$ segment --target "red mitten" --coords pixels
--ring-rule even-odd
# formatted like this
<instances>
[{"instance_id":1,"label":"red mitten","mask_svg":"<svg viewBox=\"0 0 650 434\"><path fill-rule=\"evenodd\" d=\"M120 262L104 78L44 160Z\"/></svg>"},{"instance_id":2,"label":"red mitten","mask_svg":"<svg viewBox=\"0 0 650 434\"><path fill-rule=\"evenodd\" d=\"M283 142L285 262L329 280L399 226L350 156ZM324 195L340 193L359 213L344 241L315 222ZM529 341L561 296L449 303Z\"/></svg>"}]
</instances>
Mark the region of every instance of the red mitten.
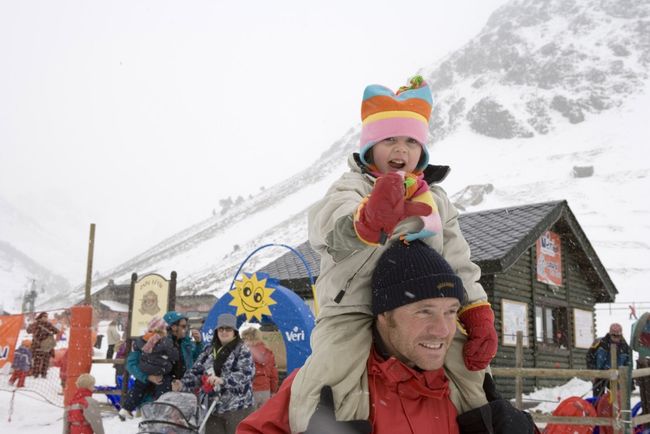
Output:
<instances>
[{"instance_id":1,"label":"red mitten","mask_svg":"<svg viewBox=\"0 0 650 434\"><path fill-rule=\"evenodd\" d=\"M209 394L213 392L214 392L214 388L212 384L208 381L209 377L209 376L205 374L201 376L201 388L205 393Z\"/></svg>"},{"instance_id":2,"label":"red mitten","mask_svg":"<svg viewBox=\"0 0 650 434\"><path fill-rule=\"evenodd\" d=\"M410 216L424 216L433 212L430 206L424 203L405 200L405 190L403 176L398 173L391 172L377 178L371 194L362 201L355 215L354 225L356 233L361 240L372 245L383 244L392 233L396 225L401 221Z\"/></svg>"},{"instance_id":3,"label":"red mitten","mask_svg":"<svg viewBox=\"0 0 650 434\"><path fill-rule=\"evenodd\" d=\"M469 370L474 371L485 369L496 354L498 345L498 340L496 330L494 324L494 314L489 303L482 301L464 307L459 314L459 318L468 334L467 341L464 345L463 352L464 363Z\"/></svg>"}]
</instances>

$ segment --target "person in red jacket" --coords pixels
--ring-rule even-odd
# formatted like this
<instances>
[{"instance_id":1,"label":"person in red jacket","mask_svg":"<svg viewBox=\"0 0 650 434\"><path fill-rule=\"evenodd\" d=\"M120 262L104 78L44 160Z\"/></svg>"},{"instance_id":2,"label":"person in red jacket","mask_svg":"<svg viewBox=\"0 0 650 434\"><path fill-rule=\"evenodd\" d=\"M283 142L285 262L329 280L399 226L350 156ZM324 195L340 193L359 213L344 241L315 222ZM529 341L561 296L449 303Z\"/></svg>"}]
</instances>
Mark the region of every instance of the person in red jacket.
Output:
<instances>
[{"instance_id":1,"label":"person in red jacket","mask_svg":"<svg viewBox=\"0 0 650 434\"><path fill-rule=\"evenodd\" d=\"M64 419L64 434L104 434L104 428L98 402L91 397L95 386L95 378L89 374L81 374L76 381L77 390L70 403L66 408Z\"/></svg>"},{"instance_id":2,"label":"person in red jacket","mask_svg":"<svg viewBox=\"0 0 650 434\"><path fill-rule=\"evenodd\" d=\"M255 375L253 380L254 402L255 409L259 408L267 402L273 394L277 393L278 387L278 372L275 363L275 358L272 350L267 347L262 340L260 331L253 326L242 331L241 336L244 341L250 350L255 364Z\"/></svg>"},{"instance_id":3,"label":"person in red jacket","mask_svg":"<svg viewBox=\"0 0 650 434\"><path fill-rule=\"evenodd\" d=\"M493 402L460 416L450 398L449 382L443 367L445 356L457 331L457 316L465 296L462 282L442 256L419 239L408 244L397 240L381 256L372 275L373 342L367 362L370 415L368 420L339 421L335 419L333 394L330 385L321 390L320 401L304 432L308 434L343 433L405 434L422 433L450 434L507 433L532 434L534 427L531 419L504 400L486 394ZM295 370L284 382L277 394L264 406L241 422L237 434L290 434L289 409L292 384L299 370Z\"/></svg>"}]
</instances>

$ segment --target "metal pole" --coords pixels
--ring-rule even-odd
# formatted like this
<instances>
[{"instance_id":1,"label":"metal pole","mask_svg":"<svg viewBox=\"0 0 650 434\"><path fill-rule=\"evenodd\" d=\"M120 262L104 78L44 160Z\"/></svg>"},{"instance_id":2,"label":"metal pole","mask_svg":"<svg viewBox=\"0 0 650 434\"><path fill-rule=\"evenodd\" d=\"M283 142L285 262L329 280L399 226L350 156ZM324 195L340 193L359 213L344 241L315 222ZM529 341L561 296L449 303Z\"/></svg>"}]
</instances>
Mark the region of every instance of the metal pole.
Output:
<instances>
[{"instance_id":1,"label":"metal pole","mask_svg":"<svg viewBox=\"0 0 650 434\"><path fill-rule=\"evenodd\" d=\"M90 305L91 303L91 297L90 290L91 292L92 274L92 270L94 251L95 228L95 224L91 222L90 229L90 233L88 249L87 269L85 287L85 304Z\"/></svg>"}]
</instances>

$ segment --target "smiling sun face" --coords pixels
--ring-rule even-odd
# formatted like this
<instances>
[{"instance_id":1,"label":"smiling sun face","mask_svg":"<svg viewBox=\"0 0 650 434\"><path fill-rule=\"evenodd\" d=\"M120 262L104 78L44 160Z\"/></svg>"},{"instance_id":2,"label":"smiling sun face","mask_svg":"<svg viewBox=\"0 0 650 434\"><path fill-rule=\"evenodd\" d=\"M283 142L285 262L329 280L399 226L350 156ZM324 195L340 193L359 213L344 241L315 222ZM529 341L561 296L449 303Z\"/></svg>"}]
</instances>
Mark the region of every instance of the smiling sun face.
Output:
<instances>
[{"instance_id":1,"label":"smiling sun face","mask_svg":"<svg viewBox=\"0 0 650 434\"><path fill-rule=\"evenodd\" d=\"M244 313L248 321L255 317L261 322L263 314L271 316L269 306L277 303L270 296L276 290L266 286L267 279L258 280L257 274L251 275L244 273L243 279L235 281L235 289L228 293L234 298L228 305L237 307L236 317Z\"/></svg>"}]
</instances>

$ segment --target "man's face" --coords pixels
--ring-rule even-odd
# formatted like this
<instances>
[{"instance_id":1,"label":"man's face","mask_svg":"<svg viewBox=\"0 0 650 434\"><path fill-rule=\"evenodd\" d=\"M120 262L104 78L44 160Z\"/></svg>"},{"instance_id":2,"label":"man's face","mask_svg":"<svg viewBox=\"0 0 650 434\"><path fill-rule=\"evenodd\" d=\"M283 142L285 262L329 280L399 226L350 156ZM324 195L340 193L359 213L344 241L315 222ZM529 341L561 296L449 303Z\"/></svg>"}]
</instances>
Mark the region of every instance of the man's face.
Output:
<instances>
[{"instance_id":1,"label":"man's face","mask_svg":"<svg viewBox=\"0 0 650 434\"><path fill-rule=\"evenodd\" d=\"M456 319L460 304L457 298L443 297L445 298L432 298L405 305L380 315L377 318L377 329L389 353L411 367L417 367L423 370L436 370L443 366L445 356L452 341L456 330Z\"/></svg>"},{"instance_id":2,"label":"man's face","mask_svg":"<svg viewBox=\"0 0 650 434\"><path fill-rule=\"evenodd\" d=\"M171 330L172 334L175 338L180 339L186 336L187 328L187 320L185 319L181 319L176 323L171 326Z\"/></svg>"},{"instance_id":3,"label":"man's face","mask_svg":"<svg viewBox=\"0 0 650 434\"><path fill-rule=\"evenodd\" d=\"M623 327L618 324L612 324L609 331L610 337L612 341L613 342L617 343L621 341L622 335L622 328Z\"/></svg>"}]
</instances>

